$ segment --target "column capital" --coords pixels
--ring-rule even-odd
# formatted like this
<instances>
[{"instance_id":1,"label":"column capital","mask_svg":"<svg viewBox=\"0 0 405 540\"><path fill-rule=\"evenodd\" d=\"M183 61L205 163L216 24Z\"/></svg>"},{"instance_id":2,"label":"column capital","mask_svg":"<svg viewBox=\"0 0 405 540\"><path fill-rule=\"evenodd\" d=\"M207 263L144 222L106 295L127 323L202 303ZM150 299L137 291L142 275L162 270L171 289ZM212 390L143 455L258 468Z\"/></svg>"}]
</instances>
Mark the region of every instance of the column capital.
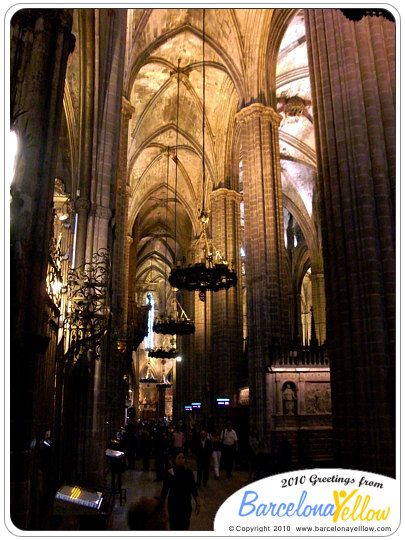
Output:
<instances>
[{"instance_id":1,"label":"column capital","mask_svg":"<svg viewBox=\"0 0 405 540\"><path fill-rule=\"evenodd\" d=\"M80 213L82 211L88 212L90 209L91 208L91 204L89 200L88 199L78 198L74 203L74 207L76 212Z\"/></svg>"},{"instance_id":2,"label":"column capital","mask_svg":"<svg viewBox=\"0 0 405 540\"><path fill-rule=\"evenodd\" d=\"M264 118L270 121L274 125L278 127L283 117L272 108L259 103L254 103L245 107L235 115L236 121L239 124L244 124L250 121L251 119L259 117L260 118Z\"/></svg>"},{"instance_id":3,"label":"column capital","mask_svg":"<svg viewBox=\"0 0 405 540\"><path fill-rule=\"evenodd\" d=\"M232 199L238 202L240 202L243 200L243 196L238 192L237 191L226 188L218 188L214 190L213 190L210 195L211 201L215 199L223 198L224 199Z\"/></svg>"}]
</instances>

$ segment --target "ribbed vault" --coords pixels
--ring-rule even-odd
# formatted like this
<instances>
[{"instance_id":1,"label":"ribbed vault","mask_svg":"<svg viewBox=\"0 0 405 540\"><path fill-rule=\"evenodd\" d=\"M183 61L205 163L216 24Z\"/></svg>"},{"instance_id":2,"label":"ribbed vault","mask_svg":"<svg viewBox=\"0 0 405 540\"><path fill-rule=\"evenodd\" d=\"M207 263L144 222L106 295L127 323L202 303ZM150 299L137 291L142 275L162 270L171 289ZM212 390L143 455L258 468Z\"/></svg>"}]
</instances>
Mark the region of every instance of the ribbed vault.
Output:
<instances>
[{"instance_id":1,"label":"ribbed vault","mask_svg":"<svg viewBox=\"0 0 405 540\"><path fill-rule=\"evenodd\" d=\"M240 140L234 116L244 105L257 101L268 105L272 103L283 118L280 129L280 146L283 183L288 193L303 210L298 218L305 216L304 230L308 231L307 244L313 246L312 197L316 166L313 132L312 109L306 53L305 32L302 12L289 11L281 21L277 11L269 9L206 9L203 30L203 9L128 9L127 61L124 91L133 109L129 127L128 154L129 203L128 216L128 233L137 237L136 280L145 283L151 275L160 282L165 281L175 260L186 256L193 242L200 232L199 212L203 203L207 205L211 191L218 187L238 188L238 169L234 162ZM276 65L270 64L269 45L277 42L279 49ZM203 109L205 113L205 136L203 141ZM205 181L203 181L203 152L205 159ZM205 81L205 110L203 104L203 86ZM205 64L205 79L203 71L203 59Z\"/></svg>"}]
</instances>

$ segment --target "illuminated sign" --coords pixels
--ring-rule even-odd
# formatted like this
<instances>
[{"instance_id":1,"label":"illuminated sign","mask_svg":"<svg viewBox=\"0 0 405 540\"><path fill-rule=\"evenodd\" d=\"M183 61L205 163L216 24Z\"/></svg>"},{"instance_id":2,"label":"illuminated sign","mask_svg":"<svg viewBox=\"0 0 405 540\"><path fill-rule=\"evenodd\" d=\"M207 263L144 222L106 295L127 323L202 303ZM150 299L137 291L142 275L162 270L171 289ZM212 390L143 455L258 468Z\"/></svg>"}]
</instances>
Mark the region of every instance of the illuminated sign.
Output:
<instances>
[{"instance_id":1,"label":"illuminated sign","mask_svg":"<svg viewBox=\"0 0 405 540\"><path fill-rule=\"evenodd\" d=\"M201 409L201 403L199 402L195 402L191 404L193 409Z\"/></svg>"},{"instance_id":2,"label":"illuminated sign","mask_svg":"<svg viewBox=\"0 0 405 540\"><path fill-rule=\"evenodd\" d=\"M224 407L229 407L230 403L230 399L228 398L217 398L217 406Z\"/></svg>"}]
</instances>

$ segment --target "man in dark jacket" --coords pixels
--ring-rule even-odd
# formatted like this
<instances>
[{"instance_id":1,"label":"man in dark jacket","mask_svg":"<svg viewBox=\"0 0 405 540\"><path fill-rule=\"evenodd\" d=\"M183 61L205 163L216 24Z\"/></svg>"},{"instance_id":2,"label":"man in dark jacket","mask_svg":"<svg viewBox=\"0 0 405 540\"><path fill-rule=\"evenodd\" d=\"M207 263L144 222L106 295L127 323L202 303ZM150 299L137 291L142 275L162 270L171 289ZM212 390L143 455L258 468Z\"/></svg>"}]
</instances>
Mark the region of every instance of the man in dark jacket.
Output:
<instances>
[{"instance_id":1,"label":"man in dark jacket","mask_svg":"<svg viewBox=\"0 0 405 540\"><path fill-rule=\"evenodd\" d=\"M206 430L202 429L199 437L197 441L196 440L195 450L197 469L197 485L199 489L201 486L201 482L202 480L203 486L207 486L208 479L209 475L211 454L212 454L212 443L210 435L208 434Z\"/></svg>"}]
</instances>

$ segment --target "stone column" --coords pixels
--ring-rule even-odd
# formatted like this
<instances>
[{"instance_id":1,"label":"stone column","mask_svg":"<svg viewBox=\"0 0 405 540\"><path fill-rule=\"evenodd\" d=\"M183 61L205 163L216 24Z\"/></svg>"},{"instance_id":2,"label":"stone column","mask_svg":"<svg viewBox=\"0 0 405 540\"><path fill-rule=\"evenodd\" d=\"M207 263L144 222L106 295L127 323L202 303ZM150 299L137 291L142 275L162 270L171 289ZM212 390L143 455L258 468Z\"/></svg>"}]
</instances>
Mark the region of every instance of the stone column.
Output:
<instances>
[{"instance_id":1,"label":"stone column","mask_svg":"<svg viewBox=\"0 0 405 540\"><path fill-rule=\"evenodd\" d=\"M122 307L122 317L124 324L128 324L128 311L129 289L129 277L130 259L130 255L131 247L133 242L133 238L129 233L125 237L125 242L124 251L122 256L123 278L122 288L123 290L122 295L125 300Z\"/></svg>"},{"instance_id":2,"label":"stone column","mask_svg":"<svg viewBox=\"0 0 405 540\"><path fill-rule=\"evenodd\" d=\"M125 326L127 321L128 291L129 263L129 250L132 242L132 238L128 233L128 206L129 196L127 184L128 180L127 151L128 153L128 136L129 122L134 110L130 103L124 98L122 98L121 119L121 127L119 149L117 178L116 201L116 212L115 216L116 224L116 239L114 249L113 284L114 306L117 313L117 318L115 322L120 332L125 332Z\"/></svg>"},{"instance_id":3,"label":"stone column","mask_svg":"<svg viewBox=\"0 0 405 540\"><path fill-rule=\"evenodd\" d=\"M165 386L157 385L158 393L158 400L157 415L157 419L163 419L165 416L166 393L166 388Z\"/></svg>"},{"instance_id":4,"label":"stone column","mask_svg":"<svg viewBox=\"0 0 405 540\"><path fill-rule=\"evenodd\" d=\"M190 378L192 374L193 366L192 366L194 355L194 342L195 335L177 336L177 349L182 358L181 362L172 361L175 366L175 383L173 386L173 413L175 422L182 419L184 415L184 406L191 402L191 395L190 391L191 385ZM195 321L194 312L194 301L195 293L186 291L182 291L177 293L180 302L187 315L191 320ZM196 302L200 302L197 298ZM197 323L196 329L199 327ZM199 331L196 330L198 336Z\"/></svg>"},{"instance_id":5,"label":"stone column","mask_svg":"<svg viewBox=\"0 0 405 540\"><path fill-rule=\"evenodd\" d=\"M11 305L10 336L10 385L11 407L10 430L11 442L11 482L10 503L11 517L15 526L23 529L38 526L33 519L33 499L40 486L32 484L34 459L39 447L36 443L43 435L33 413L33 404L41 397L33 384L39 363L43 362L48 340L44 323L46 295L45 283L47 270L52 219L52 206L60 124L63 107L63 96L67 59L74 46L74 39L71 33L73 9L23 9L15 13L11 21L11 82L10 86L11 108L11 128L17 133L19 140L19 152L16 158L16 169L11 187L10 222L11 253L10 258L10 301ZM53 370L50 370L46 385L53 389Z\"/></svg>"},{"instance_id":6,"label":"stone column","mask_svg":"<svg viewBox=\"0 0 405 540\"><path fill-rule=\"evenodd\" d=\"M312 298L313 316L315 324L316 335L318 340L319 345L321 345L325 342L326 336L326 321L325 289L324 276L323 272L312 271L311 274Z\"/></svg>"},{"instance_id":7,"label":"stone column","mask_svg":"<svg viewBox=\"0 0 405 540\"><path fill-rule=\"evenodd\" d=\"M336 465L391 475L395 474L395 248L395 154L396 150L395 69L396 24L383 17L364 16L358 23L348 20L339 9L315 9L306 11L307 38L319 167L318 181L324 262L327 315L327 342L330 355L333 414L335 433Z\"/></svg>"},{"instance_id":8,"label":"stone column","mask_svg":"<svg viewBox=\"0 0 405 540\"><path fill-rule=\"evenodd\" d=\"M91 206L89 199L81 197L75 200L74 206L76 214L75 233L76 241L74 257L74 268L76 268L83 265L85 261L85 251L87 235L87 221Z\"/></svg>"},{"instance_id":9,"label":"stone column","mask_svg":"<svg viewBox=\"0 0 405 540\"><path fill-rule=\"evenodd\" d=\"M202 402L201 416L210 416L211 412L212 374L212 366L214 362L211 349L211 317L212 295L216 293L207 292L205 301L199 300L199 293L195 292L195 307L194 312L195 332L193 342L194 349L190 355L188 360L189 364L189 373L191 386L195 391L194 395L189 395L190 400L196 402Z\"/></svg>"},{"instance_id":10,"label":"stone column","mask_svg":"<svg viewBox=\"0 0 405 540\"><path fill-rule=\"evenodd\" d=\"M288 295L289 299L289 310L290 332L290 341L293 346L301 344L302 337L301 312L300 305L301 307L301 294L297 291L295 282L292 284L293 290L289 291Z\"/></svg>"},{"instance_id":11,"label":"stone column","mask_svg":"<svg viewBox=\"0 0 405 540\"><path fill-rule=\"evenodd\" d=\"M139 419L139 410L140 388L140 384L139 380L140 374L139 375L140 369L140 352L132 350L133 375L133 401L134 413L135 419Z\"/></svg>"},{"instance_id":12,"label":"stone column","mask_svg":"<svg viewBox=\"0 0 405 540\"><path fill-rule=\"evenodd\" d=\"M271 429L266 413L265 366L269 359L269 347L282 345L288 342L288 307L283 215L278 126L281 118L274 110L256 102L237 113L236 120L241 126L241 145L244 183L246 266L247 302L249 364L249 382L251 391L251 424L256 426L263 435Z\"/></svg>"},{"instance_id":13,"label":"stone column","mask_svg":"<svg viewBox=\"0 0 405 540\"><path fill-rule=\"evenodd\" d=\"M81 86L79 108L80 113L79 144L78 155L79 159L78 168L79 173L78 186L78 198L75 203L76 213L75 249L74 258L76 267L83 265L86 259L87 225L88 216L91 209L91 189L94 151L93 143L94 133L95 99L94 93L95 81L95 41L94 18L93 10L85 9L78 11L79 41L80 65L80 82Z\"/></svg>"},{"instance_id":14,"label":"stone column","mask_svg":"<svg viewBox=\"0 0 405 540\"><path fill-rule=\"evenodd\" d=\"M93 260L95 253L101 249L107 249L113 262L113 245L112 218L115 207L115 194L117 179L119 139L121 126L122 91L125 48L126 9L104 10L83 9L78 11L80 50L80 85L79 188L80 192L77 204L79 209L76 242L76 266ZM105 449L109 436L108 430L118 430L124 419L125 401L125 385L123 381L125 358L117 348L114 322L110 320L107 335L100 344L100 351L90 372L90 380L77 389L79 406L74 410L72 429L79 433L78 443L73 450L77 465L72 472L83 485L102 485L104 481ZM117 421L118 399L122 404L120 417ZM111 307L110 295L104 301ZM98 33L98 28L103 28L103 32Z\"/></svg>"},{"instance_id":15,"label":"stone column","mask_svg":"<svg viewBox=\"0 0 405 540\"><path fill-rule=\"evenodd\" d=\"M243 360L242 307L242 286L240 249L241 245L240 234L240 203L243 197L235 191L223 188L212 191L211 198L212 233L213 245L237 272L238 280L236 287L231 287L228 291L222 290L212 294L212 355L215 360L212 366L213 381L212 392L213 406L217 397L230 397L232 406L236 405L235 396L238 382L242 378Z\"/></svg>"}]
</instances>

